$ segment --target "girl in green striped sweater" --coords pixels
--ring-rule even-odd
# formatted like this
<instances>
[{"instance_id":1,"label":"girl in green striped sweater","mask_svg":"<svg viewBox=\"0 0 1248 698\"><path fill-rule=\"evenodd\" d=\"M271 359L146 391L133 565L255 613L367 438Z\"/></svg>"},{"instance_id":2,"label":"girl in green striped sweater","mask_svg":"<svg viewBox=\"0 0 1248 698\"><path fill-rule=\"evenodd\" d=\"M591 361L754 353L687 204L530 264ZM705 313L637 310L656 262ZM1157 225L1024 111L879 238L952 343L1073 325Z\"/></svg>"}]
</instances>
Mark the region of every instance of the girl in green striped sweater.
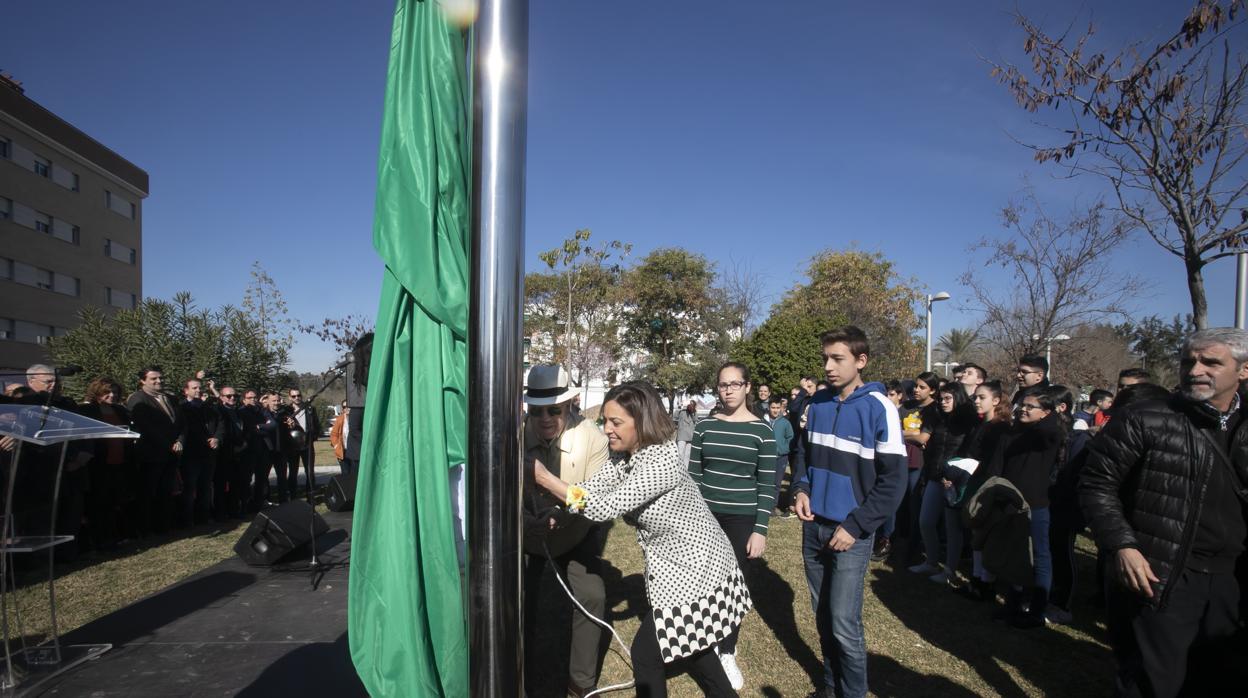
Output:
<instances>
[{"instance_id":1,"label":"girl in green striped sweater","mask_svg":"<svg viewBox=\"0 0 1248 698\"><path fill-rule=\"evenodd\" d=\"M731 542L740 567L746 569L745 559L761 557L765 551L769 518L776 501L775 473L776 447L772 428L749 409L749 399L751 388L748 367L736 362L723 364L718 373L718 394L725 409L713 418L701 421L695 427L690 449L689 470L710 510ZM734 689L741 689L743 678L734 658L739 628L719 644L721 662Z\"/></svg>"}]
</instances>

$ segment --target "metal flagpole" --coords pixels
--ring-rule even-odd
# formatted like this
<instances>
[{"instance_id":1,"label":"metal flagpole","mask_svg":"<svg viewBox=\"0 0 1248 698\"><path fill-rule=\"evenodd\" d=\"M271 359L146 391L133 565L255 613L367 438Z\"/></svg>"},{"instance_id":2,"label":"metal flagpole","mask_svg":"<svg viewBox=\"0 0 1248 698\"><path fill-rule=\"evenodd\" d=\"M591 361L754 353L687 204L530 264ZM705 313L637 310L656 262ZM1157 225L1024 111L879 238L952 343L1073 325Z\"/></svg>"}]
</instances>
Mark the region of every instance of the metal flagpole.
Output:
<instances>
[{"instance_id":1,"label":"metal flagpole","mask_svg":"<svg viewBox=\"0 0 1248 698\"><path fill-rule=\"evenodd\" d=\"M521 447L522 327L528 12L528 0L482 0L473 38L473 139L472 286L469 350L469 452L467 473L470 694L476 698L498 698L523 694L521 594Z\"/></svg>"},{"instance_id":2,"label":"metal flagpole","mask_svg":"<svg viewBox=\"0 0 1248 698\"><path fill-rule=\"evenodd\" d=\"M1248 252L1239 252L1236 256L1237 262L1235 314L1235 327L1241 329L1248 328Z\"/></svg>"}]
</instances>

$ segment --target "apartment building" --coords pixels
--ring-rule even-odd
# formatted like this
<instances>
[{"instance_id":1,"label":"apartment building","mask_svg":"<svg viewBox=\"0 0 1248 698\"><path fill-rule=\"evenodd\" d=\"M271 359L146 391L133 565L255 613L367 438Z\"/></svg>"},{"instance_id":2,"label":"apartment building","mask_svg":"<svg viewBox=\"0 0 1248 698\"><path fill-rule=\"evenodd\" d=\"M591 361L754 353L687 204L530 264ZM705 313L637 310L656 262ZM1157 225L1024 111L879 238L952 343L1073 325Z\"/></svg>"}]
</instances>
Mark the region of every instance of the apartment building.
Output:
<instances>
[{"instance_id":1,"label":"apartment building","mask_svg":"<svg viewBox=\"0 0 1248 698\"><path fill-rule=\"evenodd\" d=\"M135 307L142 295L142 203L148 194L148 173L27 97L18 81L0 74L0 371L19 369L47 359L46 343L50 337L60 336L76 325L79 311L88 305L112 309Z\"/></svg>"}]
</instances>

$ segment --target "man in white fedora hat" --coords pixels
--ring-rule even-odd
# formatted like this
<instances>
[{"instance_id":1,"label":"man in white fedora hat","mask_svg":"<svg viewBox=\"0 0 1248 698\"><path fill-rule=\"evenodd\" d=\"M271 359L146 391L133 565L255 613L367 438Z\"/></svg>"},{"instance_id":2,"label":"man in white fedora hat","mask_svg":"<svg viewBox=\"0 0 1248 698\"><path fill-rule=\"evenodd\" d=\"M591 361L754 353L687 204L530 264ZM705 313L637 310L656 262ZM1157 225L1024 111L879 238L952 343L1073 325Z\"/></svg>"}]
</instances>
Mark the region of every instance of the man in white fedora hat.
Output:
<instances>
[{"instance_id":1,"label":"man in white fedora hat","mask_svg":"<svg viewBox=\"0 0 1248 698\"><path fill-rule=\"evenodd\" d=\"M548 553L579 603L590 613L601 619L605 611L605 589L600 570L606 529L582 517L565 514L559 503L533 486L531 463L536 459L560 479L575 484L592 477L608 459L608 440L596 425L572 410L572 403L579 391L571 387L568 373L562 366L538 364L530 369L524 399L528 406L524 435L526 485L525 490L525 642L530 657L538 661L533 667L549 666L554 658L542 657L534 638L538 615L539 589ZM574 609L569 664L568 696L581 698L596 687L599 644L602 630L596 623ZM529 676L539 675L541 671L528 671Z\"/></svg>"}]
</instances>

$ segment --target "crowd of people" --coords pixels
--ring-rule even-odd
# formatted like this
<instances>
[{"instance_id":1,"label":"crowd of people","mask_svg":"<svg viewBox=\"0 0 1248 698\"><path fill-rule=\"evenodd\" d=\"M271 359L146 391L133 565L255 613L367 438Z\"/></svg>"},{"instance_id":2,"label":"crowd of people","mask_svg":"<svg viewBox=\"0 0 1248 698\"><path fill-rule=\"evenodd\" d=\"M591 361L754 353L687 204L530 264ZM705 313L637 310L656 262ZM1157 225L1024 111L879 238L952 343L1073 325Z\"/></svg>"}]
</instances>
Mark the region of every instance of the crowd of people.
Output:
<instances>
[{"instance_id":1,"label":"crowd of people","mask_svg":"<svg viewBox=\"0 0 1248 698\"><path fill-rule=\"evenodd\" d=\"M548 561L557 567L581 607L599 618L604 605L602 522L619 516L635 528L646 560L646 610L631 649L638 696L664 696L667 669L683 665L708 695L736 695L748 670L735 659L741 619L750 608L750 560L765 555L770 518L795 516L802 521L802 559L824 660L824 680L812 696L854 697L867 695L867 645L862 622L864 580L870 561L887 562L952 591L1020 631L1073 621L1077 534L1089 530L1098 547L1097 578L1078 581L1105 615L1117 664L1116 695L1173 696L1231 668L1245 646L1241 586L1248 583L1245 512L1248 495L1248 432L1242 429L1241 391L1248 376L1248 331L1221 328L1196 332L1183 344L1178 388L1158 387L1142 369L1123 370L1115 387L1096 388L1081 400L1071 388L1050 383L1045 356L1021 356L1011 380L995 379L980 365L965 362L948 380L926 371L909 380L865 382L871 349L861 330L848 326L822 336L825 381L807 375L788 394L751 381L749 366L729 362L718 371L716 409L700 421L694 401L666 418L658 392L644 383L626 383L607 393L601 432L575 408L566 372L556 366L534 367L526 394L526 619L537 618L537 584ZM578 612L574 619L568 696L584 697L597 686L597 649L602 630Z\"/></svg>"},{"instance_id":2,"label":"crowd of people","mask_svg":"<svg viewBox=\"0 0 1248 698\"><path fill-rule=\"evenodd\" d=\"M178 396L169 391L162 368L152 365L139 371L129 392L114 378L98 377L88 383L81 403L67 397L56 368L38 363L26 369L25 382L8 386L3 402L54 407L137 432L138 439L99 439L69 444L61 485L55 532L77 536L78 544L57 551L67 559L82 549L109 550L126 541L212 521L245 518L258 510L299 497L299 471L302 464L304 491L309 497L315 480L313 443L322 435L319 417L296 386L280 392L219 386L203 370L177 384ZM47 532L51 524L51 487L60 446L26 446L21 451L17 474L14 524L19 534ZM0 461L6 482L16 441L9 437L0 440ZM345 409L334 424L335 440L346 443ZM344 453L338 458L346 471L355 463Z\"/></svg>"}]
</instances>

